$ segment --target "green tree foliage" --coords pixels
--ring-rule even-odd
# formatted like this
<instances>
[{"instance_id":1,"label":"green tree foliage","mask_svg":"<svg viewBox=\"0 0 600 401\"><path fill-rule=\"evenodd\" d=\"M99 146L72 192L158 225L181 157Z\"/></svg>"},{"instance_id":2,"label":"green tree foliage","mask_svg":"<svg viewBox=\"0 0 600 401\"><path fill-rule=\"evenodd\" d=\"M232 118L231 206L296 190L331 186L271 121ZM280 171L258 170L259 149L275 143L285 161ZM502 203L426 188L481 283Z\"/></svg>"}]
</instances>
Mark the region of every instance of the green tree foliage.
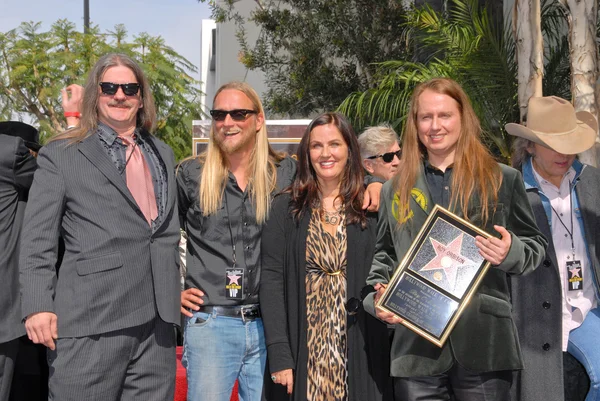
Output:
<instances>
[{"instance_id":1,"label":"green tree foliage","mask_svg":"<svg viewBox=\"0 0 600 401\"><path fill-rule=\"evenodd\" d=\"M42 141L65 128L65 123L60 103L60 90L72 83L83 84L91 68L100 56L108 52L126 53L139 63L148 77L157 107L157 130L155 134L173 148L176 158L180 159L191 154L191 120L201 118L198 83L189 74L197 71L196 67L166 44L162 37L154 37L144 33L127 42L127 31L124 25L116 25L113 30L102 34L97 26L92 27L87 35L76 31L73 23L63 19L53 24L48 32L41 32L41 23L25 22L15 29L0 34L0 120L26 118L40 127Z\"/></svg>"},{"instance_id":2,"label":"green tree foliage","mask_svg":"<svg viewBox=\"0 0 600 401\"><path fill-rule=\"evenodd\" d=\"M213 14L218 22L233 21L237 27L237 36L241 46L240 60L247 68L265 71L268 88L264 101L268 110L293 116L306 116L315 111L335 109L349 93L368 89L375 84L376 62L407 57L408 47L401 39L405 14L400 1L380 0L329 0L325 1L303 0L255 0L256 7L249 19L259 27L260 34L256 43L248 43L245 27L246 20L236 9L236 1L227 0L219 2L210 2L213 7Z\"/></svg>"},{"instance_id":3,"label":"green tree foliage","mask_svg":"<svg viewBox=\"0 0 600 401\"><path fill-rule=\"evenodd\" d=\"M508 23L506 28L499 26L487 7L481 7L478 0L450 0L447 13L436 11L425 5L415 9L408 15L408 41L417 49L418 61L402 59L378 63L377 83L369 89L352 93L341 103L340 110L350 116L356 127L375 125L383 121L390 121L400 133L411 95L415 85L434 77L445 76L455 79L462 85L470 98L481 121L487 145L497 154L505 159L509 159L511 139L504 131L504 124L520 120L517 102L517 70L514 39ZM569 98L570 81L568 59L568 42L565 37L565 19L554 0L542 0L542 31L546 38L544 94Z\"/></svg>"}]
</instances>

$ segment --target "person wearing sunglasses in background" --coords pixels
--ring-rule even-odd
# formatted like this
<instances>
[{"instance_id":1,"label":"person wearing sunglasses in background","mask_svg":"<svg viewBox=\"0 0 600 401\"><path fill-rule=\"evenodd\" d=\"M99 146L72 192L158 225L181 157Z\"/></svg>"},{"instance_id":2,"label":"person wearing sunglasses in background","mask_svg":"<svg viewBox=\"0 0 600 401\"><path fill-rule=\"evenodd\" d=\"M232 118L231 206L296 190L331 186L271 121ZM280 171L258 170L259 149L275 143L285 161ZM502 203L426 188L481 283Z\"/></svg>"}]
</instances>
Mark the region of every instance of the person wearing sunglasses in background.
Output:
<instances>
[{"instance_id":1,"label":"person wearing sunglasses in background","mask_svg":"<svg viewBox=\"0 0 600 401\"><path fill-rule=\"evenodd\" d=\"M278 154L269 146L264 110L258 95L246 82L231 82L219 87L214 98L209 142L206 151L196 157L182 161L177 172L178 200L181 223L187 234L187 269L185 289L181 294L181 311L186 317L184 327L184 351L182 362L187 369L188 400L228 401L236 379L239 379L239 396L246 401L258 401L261 397L266 357L266 350L258 294L261 274L260 245L261 230L269 215L272 197L291 183L296 171L296 162L290 157ZM373 201L370 207L376 207L381 184L374 184L371 197ZM370 200L365 197L365 204L369 205Z\"/></svg>"},{"instance_id":2,"label":"person wearing sunglasses in background","mask_svg":"<svg viewBox=\"0 0 600 401\"><path fill-rule=\"evenodd\" d=\"M262 232L262 254L263 268L260 291L260 301L263 314L271 380L265 380L265 396L267 400L328 401L362 400L377 401L391 395L391 381L389 377L389 351L386 326L362 309L362 299L368 290L363 290L373 256L376 233L376 215L362 211L364 174L355 133L345 117L338 113L323 113L309 124L298 147L298 172L290 188L274 199L272 212Z\"/></svg>"},{"instance_id":3,"label":"person wearing sunglasses in background","mask_svg":"<svg viewBox=\"0 0 600 401\"><path fill-rule=\"evenodd\" d=\"M139 66L128 55L108 54L99 59L88 76L81 106L80 125L53 137L39 153L38 164L25 214L20 257L21 307L28 336L34 342L46 345L50 369L49 398L56 400L172 400L174 396L176 362L174 325L180 322L179 305L180 283L178 268L179 225L176 204L174 155L170 148L151 134L156 122L156 111L148 82ZM59 236L64 237L65 251L58 277L55 268Z\"/></svg>"},{"instance_id":4,"label":"person wearing sunglasses in background","mask_svg":"<svg viewBox=\"0 0 600 401\"><path fill-rule=\"evenodd\" d=\"M370 174L386 181L392 178L397 171L400 163L401 150L398 141L398 134L389 126L384 124L379 126L367 128L358 138L363 166Z\"/></svg>"}]
</instances>

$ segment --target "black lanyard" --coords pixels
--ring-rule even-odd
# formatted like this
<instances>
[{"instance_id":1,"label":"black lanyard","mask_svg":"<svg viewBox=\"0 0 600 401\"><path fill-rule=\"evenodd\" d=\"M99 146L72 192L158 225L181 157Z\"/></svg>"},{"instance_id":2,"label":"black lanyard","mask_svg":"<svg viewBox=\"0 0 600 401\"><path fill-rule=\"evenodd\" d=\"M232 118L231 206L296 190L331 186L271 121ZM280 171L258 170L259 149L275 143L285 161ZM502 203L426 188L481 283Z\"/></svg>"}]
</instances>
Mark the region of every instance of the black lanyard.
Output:
<instances>
[{"instance_id":1,"label":"black lanyard","mask_svg":"<svg viewBox=\"0 0 600 401\"><path fill-rule=\"evenodd\" d=\"M232 267L235 268L237 263L236 252L236 245L242 223L238 224L238 229L234 238L233 231L231 223L231 214L229 209L227 192L227 188L225 188L224 191L226 211L227 211L227 218L231 241L232 247ZM242 215L243 213L243 204L242 206Z\"/></svg>"},{"instance_id":2,"label":"black lanyard","mask_svg":"<svg viewBox=\"0 0 600 401\"><path fill-rule=\"evenodd\" d=\"M570 217L570 224L571 230L569 230L563 221L560 216L550 202L550 205L556 216L569 235L571 242L571 248L574 261L575 259L575 252L573 230L573 205L572 198L573 194L572 191L573 187L571 182L569 180L569 203L570 207L569 211Z\"/></svg>"}]
</instances>

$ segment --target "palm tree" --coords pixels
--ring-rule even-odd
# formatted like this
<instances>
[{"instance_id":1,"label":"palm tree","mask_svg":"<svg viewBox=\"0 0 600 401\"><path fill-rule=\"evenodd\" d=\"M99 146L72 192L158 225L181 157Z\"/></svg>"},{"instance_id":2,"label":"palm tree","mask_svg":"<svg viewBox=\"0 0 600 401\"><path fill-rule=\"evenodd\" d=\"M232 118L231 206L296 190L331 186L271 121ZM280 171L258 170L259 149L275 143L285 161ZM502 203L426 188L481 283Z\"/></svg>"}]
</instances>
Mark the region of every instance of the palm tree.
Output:
<instances>
[{"instance_id":1,"label":"palm tree","mask_svg":"<svg viewBox=\"0 0 600 401\"><path fill-rule=\"evenodd\" d=\"M338 108L349 116L357 128L388 121L400 132L411 94L417 84L434 77L444 76L452 78L461 84L470 98L482 124L485 142L495 154L506 160L510 157L511 140L504 131L504 124L520 120L517 102L517 67L515 59L515 44L509 24L502 26L493 17L488 7L481 7L478 0L450 0L448 9L446 13L436 11L426 5L412 10L408 17L406 36L422 59L418 61L410 60L393 60L379 64L379 79L376 86L364 92L351 93ZM552 0L543 0L542 5L542 29L546 37L555 38L547 41L545 51L545 61L547 76L544 89L546 95L556 94L563 97L569 90L568 51L560 31L565 18Z\"/></svg>"}]
</instances>

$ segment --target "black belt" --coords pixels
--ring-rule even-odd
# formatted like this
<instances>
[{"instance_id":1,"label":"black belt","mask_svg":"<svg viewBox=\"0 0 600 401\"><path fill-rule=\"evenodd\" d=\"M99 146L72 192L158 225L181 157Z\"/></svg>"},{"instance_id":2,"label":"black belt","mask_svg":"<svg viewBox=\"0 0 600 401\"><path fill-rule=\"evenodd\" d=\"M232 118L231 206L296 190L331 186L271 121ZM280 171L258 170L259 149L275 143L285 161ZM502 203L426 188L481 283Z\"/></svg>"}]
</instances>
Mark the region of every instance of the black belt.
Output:
<instances>
[{"instance_id":1,"label":"black belt","mask_svg":"<svg viewBox=\"0 0 600 401\"><path fill-rule=\"evenodd\" d=\"M215 311L217 315L220 315L230 317L235 317L239 318L252 320L261 317L260 309L258 305L254 304L249 305L229 306L200 306L199 312L211 314Z\"/></svg>"}]
</instances>

